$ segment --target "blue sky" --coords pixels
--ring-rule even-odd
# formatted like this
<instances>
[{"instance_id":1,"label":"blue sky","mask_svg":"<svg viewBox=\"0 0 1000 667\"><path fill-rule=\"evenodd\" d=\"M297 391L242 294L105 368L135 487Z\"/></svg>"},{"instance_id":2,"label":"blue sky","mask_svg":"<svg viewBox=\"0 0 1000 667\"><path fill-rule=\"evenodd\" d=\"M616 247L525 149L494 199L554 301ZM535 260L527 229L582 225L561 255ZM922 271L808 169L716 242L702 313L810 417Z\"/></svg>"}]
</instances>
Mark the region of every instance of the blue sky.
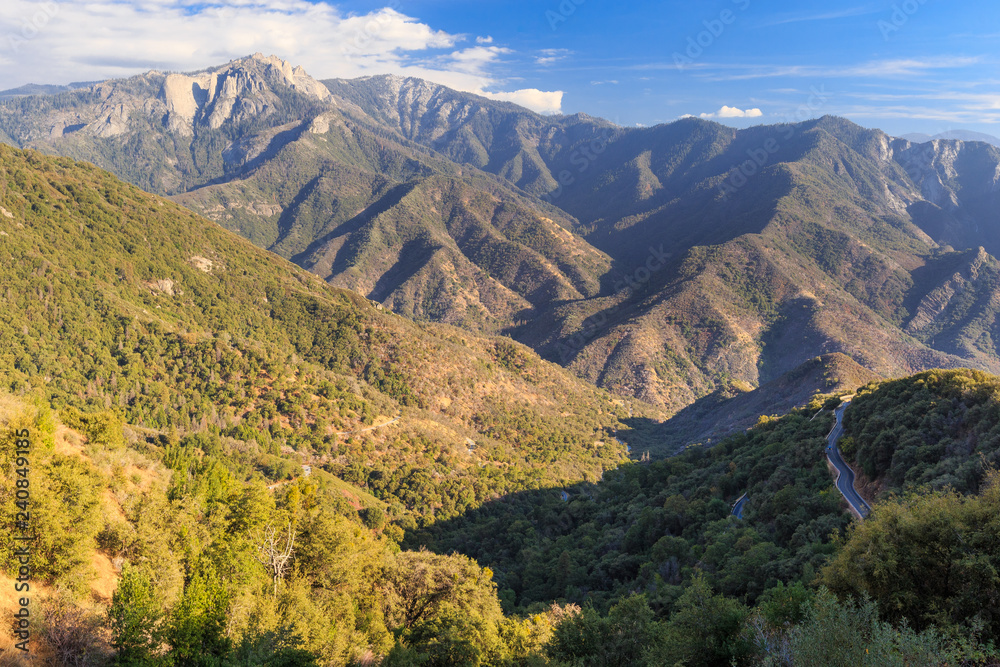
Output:
<instances>
[{"instance_id":1,"label":"blue sky","mask_svg":"<svg viewBox=\"0 0 1000 667\"><path fill-rule=\"evenodd\" d=\"M288 59L318 78L394 72L431 79L453 87L516 101L544 113L589 113L626 125L666 123L685 115L702 116L739 127L835 114L895 134L968 129L1000 135L1000 77L996 76L1000 43L1000 3L930 0L804 3L776 0L607 1L603 0L404 0L319 3L308 0L221 0L203 5L180 0L64 0L6 0L0 23L0 87L121 77L151 69L192 71L258 51Z\"/></svg>"}]
</instances>

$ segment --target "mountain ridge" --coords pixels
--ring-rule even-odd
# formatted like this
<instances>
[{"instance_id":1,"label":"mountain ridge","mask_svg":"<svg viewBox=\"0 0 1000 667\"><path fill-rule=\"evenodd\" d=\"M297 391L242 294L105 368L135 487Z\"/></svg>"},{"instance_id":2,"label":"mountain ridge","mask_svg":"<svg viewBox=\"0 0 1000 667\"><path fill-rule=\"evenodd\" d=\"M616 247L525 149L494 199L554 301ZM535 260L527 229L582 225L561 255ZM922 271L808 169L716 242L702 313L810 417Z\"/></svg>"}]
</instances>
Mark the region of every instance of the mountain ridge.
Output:
<instances>
[{"instance_id":1,"label":"mountain ridge","mask_svg":"<svg viewBox=\"0 0 1000 667\"><path fill-rule=\"evenodd\" d=\"M99 125L54 138L44 130L70 97L16 99L0 105L0 131L49 151L79 156L139 154L138 164L157 164L158 179L135 178L140 184L173 183L176 200L341 286L353 289L407 316L453 323L473 330L508 333L595 384L676 411L724 387L765 385L820 354L844 353L879 375L892 376L929 368L969 365L997 372L995 275L1000 239L986 223L997 202L1000 152L985 144L940 140L922 146L833 117L739 130L693 118L651 128L623 128L585 115L550 117L415 79L387 76L321 82L277 59L257 56L217 68L216 89L230 88L221 112L207 106L193 115L191 137L170 118L191 101L166 111L163 80L151 100L152 74L74 94L101 119L112 96L138 90L134 108L155 107L125 133L102 138ZM950 275L944 269L980 245L988 257ZM187 145L174 168L150 139ZM14 121L14 109L32 112Z\"/></svg>"}]
</instances>

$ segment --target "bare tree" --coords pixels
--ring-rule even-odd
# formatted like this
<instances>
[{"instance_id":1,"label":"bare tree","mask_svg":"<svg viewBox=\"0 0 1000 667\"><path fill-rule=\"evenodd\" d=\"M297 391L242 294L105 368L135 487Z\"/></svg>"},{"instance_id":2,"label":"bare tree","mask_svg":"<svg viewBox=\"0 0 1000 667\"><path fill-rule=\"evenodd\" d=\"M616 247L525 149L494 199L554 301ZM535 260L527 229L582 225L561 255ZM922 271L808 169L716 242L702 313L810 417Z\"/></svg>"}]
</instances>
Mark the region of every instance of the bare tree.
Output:
<instances>
[{"instance_id":1,"label":"bare tree","mask_svg":"<svg viewBox=\"0 0 1000 667\"><path fill-rule=\"evenodd\" d=\"M274 587L274 595L276 596L279 583L283 578L287 570L294 551L294 544L295 532L293 524L289 520L287 528L287 532L269 524L257 536L255 540L257 551L255 557L268 571L272 576Z\"/></svg>"},{"instance_id":2,"label":"bare tree","mask_svg":"<svg viewBox=\"0 0 1000 667\"><path fill-rule=\"evenodd\" d=\"M41 604L43 620L39 633L51 651L50 664L62 667L91 667L105 664L111 652L107 644L107 638L101 630L100 618L75 604L67 593L60 591L57 595L45 600Z\"/></svg>"}]
</instances>

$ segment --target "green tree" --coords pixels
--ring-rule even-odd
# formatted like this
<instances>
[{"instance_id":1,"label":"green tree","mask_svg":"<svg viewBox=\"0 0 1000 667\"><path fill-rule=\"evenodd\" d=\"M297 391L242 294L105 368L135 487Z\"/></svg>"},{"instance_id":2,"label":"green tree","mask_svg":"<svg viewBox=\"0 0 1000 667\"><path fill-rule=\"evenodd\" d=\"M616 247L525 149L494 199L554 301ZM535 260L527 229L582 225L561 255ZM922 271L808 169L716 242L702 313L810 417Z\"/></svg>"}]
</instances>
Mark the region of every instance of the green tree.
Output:
<instances>
[{"instance_id":1,"label":"green tree","mask_svg":"<svg viewBox=\"0 0 1000 667\"><path fill-rule=\"evenodd\" d=\"M564 620L555 628L552 639L546 647L546 652L551 658L583 667L650 665L655 665L664 650L663 642L666 638L664 626L658 622L645 597L641 595L631 595L613 606L606 617L601 617L592 607Z\"/></svg>"},{"instance_id":2,"label":"green tree","mask_svg":"<svg viewBox=\"0 0 1000 667\"><path fill-rule=\"evenodd\" d=\"M114 664L118 665L140 667L157 664L156 651L159 645L159 628L160 614L156 593L150 578L146 572L138 568L126 564L108 610L108 623L111 633L111 644L115 652Z\"/></svg>"},{"instance_id":3,"label":"green tree","mask_svg":"<svg viewBox=\"0 0 1000 667\"><path fill-rule=\"evenodd\" d=\"M753 648L741 632L750 610L736 600L714 593L703 575L698 574L677 601L674 612L670 618L666 640L654 656L659 664L673 664L678 661L693 667L725 665L745 659Z\"/></svg>"},{"instance_id":4,"label":"green tree","mask_svg":"<svg viewBox=\"0 0 1000 667\"><path fill-rule=\"evenodd\" d=\"M171 648L168 655L174 662L192 667L217 667L224 664L232 648L231 642L225 635L225 621L228 604L228 596L214 571L206 567L196 572L185 587L182 598L172 612L166 634L166 638Z\"/></svg>"},{"instance_id":5,"label":"green tree","mask_svg":"<svg viewBox=\"0 0 1000 667\"><path fill-rule=\"evenodd\" d=\"M917 629L935 626L961 634L969 634L978 623L985 630L985 639L1000 640L1000 532L1000 474L994 472L988 478L986 487L980 496L966 497L953 492L935 492L924 495L911 494L897 501L880 503L866 521L853 526L843 546L822 573L822 581L839 594L865 595L876 601L886 620L897 624L908 618Z\"/></svg>"},{"instance_id":6,"label":"green tree","mask_svg":"<svg viewBox=\"0 0 1000 667\"><path fill-rule=\"evenodd\" d=\"M790 649L793 664L832 667L901 667L908 665L938 665L955 664L957 657L934 630L918 634L904 623L899 630L880 620L875 602L866 598L857 603L852 600L841 602L826 589L821 589L811 607L806 621L792 632Z\"/></svg>"},{"instance_id":7,"label":"green tree","mask_svg":"<svg viewBox=\"0 0 1000 667\"><path fill-rule=\"evenodd\" d=\"M775 627L785 627L800 624L805 618L809 611L812 594L801 582L795 582L787 586L780 581L777 586L764 593L758 603L758 607L769 624Z\"/></svg>"}]
</instances>

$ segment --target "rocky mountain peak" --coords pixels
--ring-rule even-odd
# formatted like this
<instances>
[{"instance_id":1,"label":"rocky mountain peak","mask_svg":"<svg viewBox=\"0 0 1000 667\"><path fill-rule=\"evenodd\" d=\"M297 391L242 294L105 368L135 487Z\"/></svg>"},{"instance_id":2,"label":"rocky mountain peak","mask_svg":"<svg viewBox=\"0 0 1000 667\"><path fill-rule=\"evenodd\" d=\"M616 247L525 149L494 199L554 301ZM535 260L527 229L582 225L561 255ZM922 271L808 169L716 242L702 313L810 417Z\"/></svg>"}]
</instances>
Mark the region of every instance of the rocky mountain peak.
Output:
<instances>
[{"instance_id":1,"label":"rocky mountain peak","mask_svg":"<svg viewBox=\"0 0 1000 667\"><path fill-rule=\"evenodd\" d=\"M167 124L172 130L186 134L192 134L194 123L199 120L215 130L232 117L240 118L268 112L268 108L276 101L275 88L285 87L318 100L328 100L332 96L325 86L309 76L301 66L293 67L289 62L276 57L257 53L245 58L235 60L220 68L192 74L171 74L166 76L160 95L168 110Z\"/></svg>"}]
</instances>

